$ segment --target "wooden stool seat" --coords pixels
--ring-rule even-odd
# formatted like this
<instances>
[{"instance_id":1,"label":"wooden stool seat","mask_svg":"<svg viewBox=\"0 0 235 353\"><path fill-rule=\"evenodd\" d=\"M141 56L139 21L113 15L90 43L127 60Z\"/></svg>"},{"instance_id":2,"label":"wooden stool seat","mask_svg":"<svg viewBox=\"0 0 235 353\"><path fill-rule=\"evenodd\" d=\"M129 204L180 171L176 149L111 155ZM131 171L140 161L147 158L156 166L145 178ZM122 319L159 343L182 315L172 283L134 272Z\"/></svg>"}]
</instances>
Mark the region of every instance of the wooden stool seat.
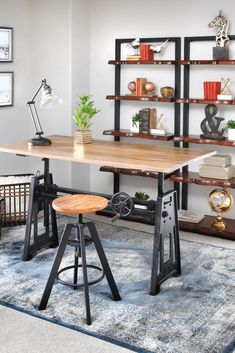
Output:
<instances>
[{"instance_id":1,"label":"wooden stool seat","mask_svg":"<svg viewBox=\"0 0 235 353\"><path fill-rule=\"evenodd\" d=\"M83 214L98 211L103 209L107 207L109 201L105 198L100 196L84 194L78 194L76 195L69 195L60 197L54 200L52 204L53 208L57 211L66 214Z\"/></svg>"}]
</instances>

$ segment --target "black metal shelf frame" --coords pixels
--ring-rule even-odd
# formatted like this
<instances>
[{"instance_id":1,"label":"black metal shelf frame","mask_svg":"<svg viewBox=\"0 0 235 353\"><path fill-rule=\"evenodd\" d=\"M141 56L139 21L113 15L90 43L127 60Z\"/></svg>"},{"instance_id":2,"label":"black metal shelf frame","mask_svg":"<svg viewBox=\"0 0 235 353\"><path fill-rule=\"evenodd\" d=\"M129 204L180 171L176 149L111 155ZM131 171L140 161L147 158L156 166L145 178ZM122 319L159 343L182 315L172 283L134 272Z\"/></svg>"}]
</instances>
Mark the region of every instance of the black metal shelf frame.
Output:
<instances>
[{"instance_id":1,"label":"black metal shelf frame","mask_svg":"<svg viewBox=\"0 0 235 353\"><path fill-rule=\"evenodd\" d=\"M191 43L196 42L214 41L216 40L216 36L195 36L193 37L185 37L184 40L184 60L190 60L190 55ZM183 95L184 98L190 98L189 93L190 95L190 64L188 65L184 65L184 73L183 80L184 84ZM189 134L189 109L190 103L184 103L183 110L183 136L188 136ZM184 209L188 209L188 184L184 183L182 183L181 193L182 207ZM187 142L183 142L183 147L189 148L189 143ZM235 40L235 35L229 35L230 40ZM183 168L183 172L188 172L188 166Z\"/></svg>"},{"instance_id":2,"label":"black metal shelf frame","mask_svg":"<svg viewBox=\"0 0 235 353\"><path fill-rule=\"evenodd\" d=\"M162 37L160 38L140 38L140 43L155 43L162 42L168 39L175 45L175 57L174 59L175 63L173 64L175 68L174 72L175 78L175 96L178 97L180 96L181 79L181 66L179 62L181 58L181 37ZM180 103L174 102L174 136L180 136L180 131L181 127L180 122ZM121 44L131 43L135 38L127 38L125 39L116 39L115 44L115 61L121 61ZM115 95L120 95L121 75L121 65L116 63L115 68ZM115 100L114 113L114 130L120 130L120 100ZM114 177L113 192L116 193L119 191L120 179L120 175L114 172ZM179 183L175 183L174 185L179 197L180 187ZM114 141L120 141L120 136L114 136ZM174 142L175 147L180 147L180 142Z\"/></svg>"}]
</instances>

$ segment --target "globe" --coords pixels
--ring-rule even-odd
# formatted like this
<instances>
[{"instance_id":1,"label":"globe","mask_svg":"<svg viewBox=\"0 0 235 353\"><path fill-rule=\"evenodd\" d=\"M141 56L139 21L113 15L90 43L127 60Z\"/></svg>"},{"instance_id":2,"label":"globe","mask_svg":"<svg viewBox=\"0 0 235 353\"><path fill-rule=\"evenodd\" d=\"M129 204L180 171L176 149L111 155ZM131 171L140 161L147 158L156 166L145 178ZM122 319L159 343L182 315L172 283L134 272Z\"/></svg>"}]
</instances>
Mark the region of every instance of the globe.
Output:
<instances>
[{"instance_id":1,"label":"globe","mask_svg":"<svg viewBox=\"0 0 235 353\"><path fill-rule=\"evenodd\" d=\"M209 195L209 204L212 211L217 213L217 215L215 220L212 225L212 226L221 231L225 229L226 225L221 216L221 213L224 213L228 211L232 208L233 202L233 198L229 191L223 188L219 188L211 191Z\"/></svg>"}]
</instances>

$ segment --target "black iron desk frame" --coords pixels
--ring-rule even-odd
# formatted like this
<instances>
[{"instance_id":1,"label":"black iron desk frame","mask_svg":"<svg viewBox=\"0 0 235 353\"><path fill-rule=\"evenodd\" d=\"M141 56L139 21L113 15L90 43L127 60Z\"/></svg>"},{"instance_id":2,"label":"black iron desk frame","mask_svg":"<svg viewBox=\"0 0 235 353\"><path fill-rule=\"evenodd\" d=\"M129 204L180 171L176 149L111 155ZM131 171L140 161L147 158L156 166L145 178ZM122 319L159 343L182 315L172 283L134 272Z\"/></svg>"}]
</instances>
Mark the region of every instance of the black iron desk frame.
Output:
<instances>
[{"instance_id":1,"label":"black iron desk frame","mask_svg":"<svg viewBox=\"0 0 235 353\"><path fill-rule=\"evenodd\" d=\"M155 224L153 244L153 248L152 265L150 287L150 295L156 295L160 290L160 284L172 275L181 275L180 255L179 232L177 214L177 191L172 191L164 192L164 173L159 173L158 180L158 195L155 207ZM61 188L54 184L49 169L49 158L43 158L44 164L44 175L33 176L30 187L30 194L24 246L23 261L27 261L31 259L34 254L39 250L46 247L54 247L58 245L58 235L55 211L51 207L52 200L57 197L57 191L65 191L72 194L77 193L86 193L83 191L65 188ZM44 211L44 222L45 232L39 235L38 228L38 212L43 209ZM167 238L168 246L168 255L166 260L165 249L165 238ZM50 236L50 216L51 218L52 233ZM111 196L102 194L102 196L110 197ZM32 233L32 224L34 225Z\"/></svg>"}]
</instances>

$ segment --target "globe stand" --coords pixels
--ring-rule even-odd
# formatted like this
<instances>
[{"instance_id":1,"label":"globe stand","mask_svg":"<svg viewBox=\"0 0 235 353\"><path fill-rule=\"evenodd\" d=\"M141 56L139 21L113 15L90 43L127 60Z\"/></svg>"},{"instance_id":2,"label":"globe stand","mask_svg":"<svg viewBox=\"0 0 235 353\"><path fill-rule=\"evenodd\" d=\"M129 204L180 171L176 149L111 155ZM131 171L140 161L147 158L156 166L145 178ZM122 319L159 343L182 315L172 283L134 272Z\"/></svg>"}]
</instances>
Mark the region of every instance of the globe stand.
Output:
<instances>
[{"instance_id":1,"label":"globe stand","mask_svg":"<svg viewBox=\"0 0 235 353\"><path fill-rule=\"evenodd\" d=\"M219 231L224 231L226 227L226 225L224 221L223 220L223 219L219 213L216 217L215 221L212 224L212 226L218 230Z\"/></svg>"}]
</instances>

